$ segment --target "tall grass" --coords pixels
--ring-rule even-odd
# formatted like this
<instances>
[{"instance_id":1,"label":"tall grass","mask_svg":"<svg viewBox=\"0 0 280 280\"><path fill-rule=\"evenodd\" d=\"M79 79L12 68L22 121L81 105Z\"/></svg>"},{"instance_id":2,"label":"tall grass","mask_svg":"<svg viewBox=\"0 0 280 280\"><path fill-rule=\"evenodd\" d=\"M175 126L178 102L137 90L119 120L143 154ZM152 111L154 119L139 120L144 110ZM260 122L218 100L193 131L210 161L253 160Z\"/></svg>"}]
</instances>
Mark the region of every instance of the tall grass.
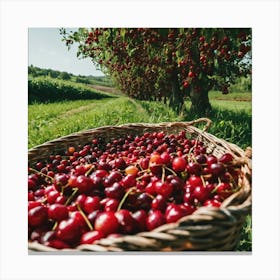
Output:
<instances>
[{"instance_id":1,"label":"tall grass","mask_svg":"<svg viewBox=\"0 0 280 280\"><path fill-rule=\"evenodd\" d=\"M69 101L46 104L34 104L29 106L28 123L28 142L29 148L43 143L52 139L85 129L108 125L117 125L126 123L145 122L159 122L163 121L176 120L176 114L171 110L165 107L163 104L154 102L135 102L126 97L120 97L120 98L96 100L92 101ZM144 109L149 107L149 111Z\"/></svg>"}]
</instances>

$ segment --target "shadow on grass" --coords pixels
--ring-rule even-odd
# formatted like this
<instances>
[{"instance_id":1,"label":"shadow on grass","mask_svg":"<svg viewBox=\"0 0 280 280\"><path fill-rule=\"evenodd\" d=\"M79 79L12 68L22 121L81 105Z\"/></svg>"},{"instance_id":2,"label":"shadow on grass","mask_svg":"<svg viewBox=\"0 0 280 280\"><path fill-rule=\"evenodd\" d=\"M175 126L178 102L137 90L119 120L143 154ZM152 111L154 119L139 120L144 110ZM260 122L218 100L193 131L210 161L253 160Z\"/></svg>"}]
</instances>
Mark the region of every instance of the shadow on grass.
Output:
<instances>
[{"instance_id":1,"label":"shadow on grass","mask_svg":"<svg viewBox=\"0 0 280 280\"><path fill-rule=\"evenodd\" d=\"M233 143L244 149L247 147L252 145L252 114L244 110L239 111L235 111L223 109L219 109L213 108L211 113L206 116L201 116L188 112L183 118L184 122L185 121L193 120L201 117L205 117L209 118L212 122L212 124L208 131L210 133L229 142ZM200 125L201 129L204 124Z\"/></svg>"}]
</instances>

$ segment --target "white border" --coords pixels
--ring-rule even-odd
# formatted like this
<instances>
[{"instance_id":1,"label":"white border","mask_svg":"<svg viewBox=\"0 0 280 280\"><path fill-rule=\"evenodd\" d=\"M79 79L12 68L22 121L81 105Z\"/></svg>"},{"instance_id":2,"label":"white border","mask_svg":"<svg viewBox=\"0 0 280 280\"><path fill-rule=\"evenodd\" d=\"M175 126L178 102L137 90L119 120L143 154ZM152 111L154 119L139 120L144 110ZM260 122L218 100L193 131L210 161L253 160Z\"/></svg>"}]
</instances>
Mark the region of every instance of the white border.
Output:
<instances>
[{"instance_id":1,"label":"white border","mask_svg":"<svg viewBox=\"0 0 280 280\"><path fill-rule=\"evenodd\" d=\"M224 279L279 279L279 220L279 103L279 1L259 1L248 0L238 1L106 1L11 1L1 1L1 123L0 178L1 182L0 205L1 230L0 237L0 280L17 279L127 279ZM107 255L51 256L28 255L27 248L25 187L26 183L27 141L27 31L28 27L61 27L87 26L99 26L118 27L122 26L181 27L197 26L202 27L253 27L253 33L253 189L253 255L167 255L123 255L111 256Z\"/></svg>"}]
</instances>

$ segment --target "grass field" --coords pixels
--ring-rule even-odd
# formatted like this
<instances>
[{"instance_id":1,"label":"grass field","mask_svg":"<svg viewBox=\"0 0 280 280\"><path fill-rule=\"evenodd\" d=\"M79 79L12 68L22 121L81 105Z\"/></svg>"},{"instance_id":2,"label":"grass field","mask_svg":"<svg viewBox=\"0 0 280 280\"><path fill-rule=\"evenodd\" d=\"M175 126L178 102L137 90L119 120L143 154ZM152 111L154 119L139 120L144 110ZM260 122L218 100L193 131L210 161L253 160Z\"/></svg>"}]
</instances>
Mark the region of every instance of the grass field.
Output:
<instances>
[{"instance_id":1,"label":"grass field","mask_svg":"<svg viewBox=\"0 0 280 280\"><path fill-rule=\"evenodd\" d=\"M142 122L151 122L155 123L167 121L185 121L197 118L197 116L189 114L183 117L179 117L171 110L161 103L157 102L136 101L124 96L116 96L118 97L98 100L86 100L68 101L45 104L33 104L28 106L28 147L30 148L50 140L82 130L107 125L115 125L127 123ZM213 123L209 130L209 132L223 139L236 144L244 149L248 146L252 146L252 125L251 121L252 117L251 97L251 93L235 93L224 96L211 91L210 96L213 111L209 117ZM252 241L252 234L251 217L248 216L242 232L242 237L237 250L246 251L251 251ZM187 100L186 107L189 108L190 104Z\"/></svg>"}]
</instances>

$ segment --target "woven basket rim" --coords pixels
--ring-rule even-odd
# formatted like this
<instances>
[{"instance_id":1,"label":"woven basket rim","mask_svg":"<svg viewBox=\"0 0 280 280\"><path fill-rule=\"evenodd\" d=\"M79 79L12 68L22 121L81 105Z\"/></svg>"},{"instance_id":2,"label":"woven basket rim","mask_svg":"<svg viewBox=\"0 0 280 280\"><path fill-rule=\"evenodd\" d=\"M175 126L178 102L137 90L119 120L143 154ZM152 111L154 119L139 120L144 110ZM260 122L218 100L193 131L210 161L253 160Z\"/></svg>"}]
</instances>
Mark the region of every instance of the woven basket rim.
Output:
<instances>
[{"instance_id":1,"label":"woven basket rim","mask_svg":"<svg viewBox=\"0 0 280 280\"><path fill-rule=\"evenodd\" d=\"M136 236L143 244L148 240L160 239L171 238L170 233L183 226L189 228L194 225L195 221L198 220L203 223L217 218L219 223L228 223L230 222L237 223L236 216L243 216L251 213L251 205L252 201L251 192L251 155L236 145L225 140L216 137L206 131L211 124L211 120L207 118L201 118L193 121L183 122L138 123L129 123L118 125L107 125L80 131L48 141L42 144L36 146L28 150L28 157L31 157L42 149L51 147L52 148L58 144L64 143L73 138L77 139L84 136L89 136L94 133L98 132L103 133L108 129L115 130L130 130L135 127L143 129L164 128L190 128L204 137L220 144L225 145L243 167L246 173L245 184L240 190L224 200L220 208L208 207L204 206L200 207L192 214L179 219L176 223L170 224L165 224L154 230L149 232L143 232L133 235L126 235L112 239L104 238L91 245L80 245L75 249L63 249L63 250L51 248L36 242L28 242L28 246L30 250L39 251L97 251L123 251L117 246L124 242L128 242L129 238L134 239L137 243ZM206 122L205 127L201 130L193 125ZM148 248L153 251L158 249L151 241ZM243 197L242 203L236 205L235 198ZM233 153L230 149L233 149Z\"/></svg>"}]
</instances>

